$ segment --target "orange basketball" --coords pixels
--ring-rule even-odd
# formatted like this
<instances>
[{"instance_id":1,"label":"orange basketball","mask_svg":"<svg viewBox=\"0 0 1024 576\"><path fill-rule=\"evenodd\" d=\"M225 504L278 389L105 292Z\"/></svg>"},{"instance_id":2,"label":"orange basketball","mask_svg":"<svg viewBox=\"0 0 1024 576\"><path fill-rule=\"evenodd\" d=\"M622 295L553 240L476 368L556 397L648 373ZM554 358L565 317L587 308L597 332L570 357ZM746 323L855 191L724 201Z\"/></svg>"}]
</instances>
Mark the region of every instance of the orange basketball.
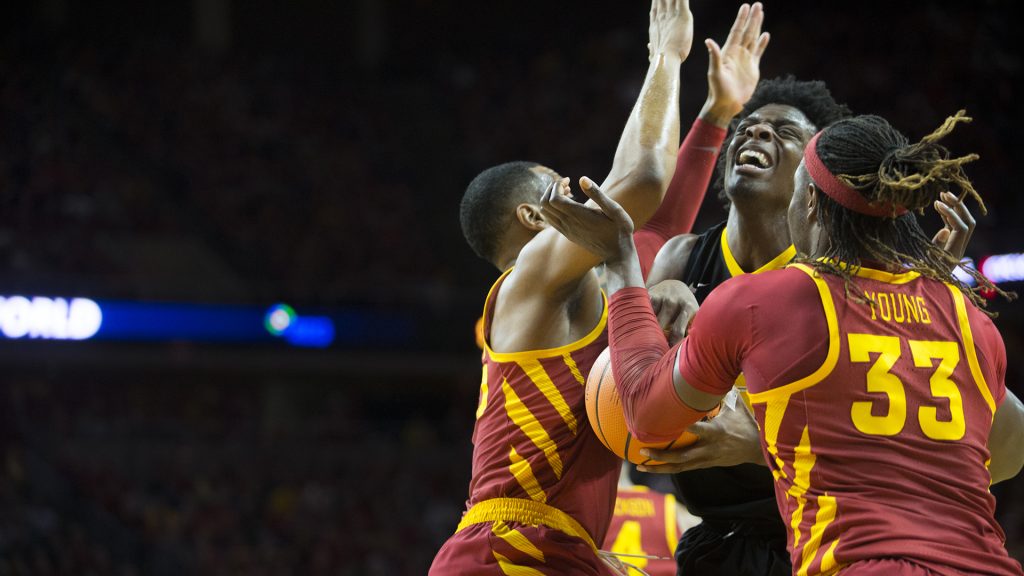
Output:
<instances>
[{"instance_id":1,"label":"orange basketball","mask_svg":"<svg viewBox=\"0 0 1024 576\"><path fill-rule=\"evenodd\" d=\"M592 367L586 382L585 399L587 412L590 423L597 436L606 447L618 456L636 464L652 465L663 464L663 462L644 457L639 452L641 448L668 449L689 445L698 439L697 435L684 431L676 440L659 443L645 443L634 438L627 427L620 399L615 384L610 359L610 351L607 347L598 357ZM709 419L717 415L719 408L715 407L704 419Z\"/></svg>"}]
</instances>

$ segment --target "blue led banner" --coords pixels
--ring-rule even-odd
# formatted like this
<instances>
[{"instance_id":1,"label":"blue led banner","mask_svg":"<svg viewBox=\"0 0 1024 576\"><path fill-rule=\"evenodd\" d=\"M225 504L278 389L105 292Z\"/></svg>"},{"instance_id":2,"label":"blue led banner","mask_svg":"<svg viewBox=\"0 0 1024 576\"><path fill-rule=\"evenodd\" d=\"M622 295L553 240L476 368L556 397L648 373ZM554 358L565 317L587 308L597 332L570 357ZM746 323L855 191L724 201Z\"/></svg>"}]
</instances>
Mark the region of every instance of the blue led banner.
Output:
<instances>
[{"instance_id":1,"label":"blue led banner","mask_svg":"<svg viewBox=\"0 0 1024 576\"><path fill-rule=\"evenodd\" d=\"M10 295L0 297L0 339L16 339L143 341L185 341L231 343L280 343L305 347L402 345L414 338L415 327L411 318L399 313L386 313L355 308L298 312L286 303L271 306L219 305L184 303L153 303Z\"/></svg>"}]
</instances>

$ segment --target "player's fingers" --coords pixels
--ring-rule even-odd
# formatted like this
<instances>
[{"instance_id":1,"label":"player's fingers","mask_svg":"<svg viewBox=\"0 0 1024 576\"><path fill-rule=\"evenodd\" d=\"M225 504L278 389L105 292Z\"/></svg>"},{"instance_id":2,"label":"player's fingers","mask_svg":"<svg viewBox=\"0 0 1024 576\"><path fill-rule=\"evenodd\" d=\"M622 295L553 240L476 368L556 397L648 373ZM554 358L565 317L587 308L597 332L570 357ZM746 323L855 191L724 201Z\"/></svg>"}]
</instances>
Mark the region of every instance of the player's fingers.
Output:
<instances>
[{"instance_id":1,"label":"player's fingers","mask_svg":"<svg viewBox=\"0 0 1024 576\"><path fill-rule=\"evenodd\" d=\"M709 54L709 76L721 69L721 49L713 39L705 39L705 45L707 46Z\"/></svg>"},{"instance_id":2,"label":"player's fingers","mask_svg":"<svg viewBox=\"0 0 1024 576\"><path fill-rule=\"evenodd\" d=\"M714 450L710 444L701 444L697 443L687 448L685 455L685 459L681 459L677 456L672 460L668 460L664 457L659 457L655 451L649 457L657 461L664 462L666 464L659 464L643 466L638 466L638 469L645 472L670 472L675 473L703 468L707 467L712 460Z\"/></svg>"},{"instance_id":3,"label":"player's fingers","mask_svg":"<svg viewBox=\"0 0 1024 576\"><path fill-rule=\"evenodd\" d=\"M580 178L580 186L589 197L601 208L603 212L617 223L621 225L627 225L632 226L632 221L630 217L619 204L608 196L588 177L585 176Z\"/></svg>"},{"instance_id":4,"label":"player's fingers","mask_svg":"<svg viewBox=\"0 0 1024 576\"><path fill-rule=\"evenodd\" d=\"M680 464L662 464L658 465L637 465L637 470L644 473L661 474L676 474L682 472L688 471L690 467Z\"/></svg>"},{"instance_id":5,"label":"player's fingers","mask_svg":"<svg viewBox=\"0 0 1024 576\"><path fill-rule=\"evenodd\" d=\"M701 438L710 437L714 435L714 433L718 431L719 424L710 420L706 421L698 421L688 427L687 431Z\"/></svg>"},{"instance_id":6,"label":"player's fingers","mask_svg":"<svg viewBox=\"0 0 1024 576\"><path fill-rule=\"evenodd\" d=\"M960 231L965 232L969 230L969 225L956 210L946 195L953 196L948 193L943 193L940 200L935 201L935 208L942 218L946 227L953 231ZM957 202L954 196L953 202Z\"/></svg>"},{"instance_id":7,"label":"player's fingers","mask_svg":"<svg viewBox=\"0 0 1024 576\"><path fill-rule=\"evenodd\" d=\"M950 230L947 228L942 228L935 234L932 240L933 244L944 248L949 238L950 234Z\"/></svg>"},{"instance_id":8,"label":"player's fingers","mask_svg":"<svg viewBox=\"0 0 1024 576\"><path fill-rule=\"evenodd\" d=\"M749 49L753 49L761 32L762 23L764 18L763 6L759 1L752 5L749 19L744 32L743 45Z\"/></svg>"},{"instance_id":9,"label":"player's fingers","mask_svg":"<svg viewBox=\"0 0 1024 576\"><path fill-rule=\"evenodd\" d=\"M743 31L745 27L750 8L749 4L743 3L740 7L737 13L737 15L727 37L725 44L728 46L741 41Z\"/></svg>"},{"instance_id":10,"label":"player's fingers","mask_svg":"<svg viewBox=\"0 0 1024 576\"><path fill-rule=\"evenodd\" d=\"M682 448L663 450L651 448L642 448L639 453L647 458L671 464L678 464L687 461L690 457L690 452L694 449L695 445L692 445Z\"/></svg>"},{"instance_id":11,"label":"player's fingers","mask_svg":"<svg viewBox=\"0 0 1024 576\"><path fill-rule=\"evenodd\" d=\"M963 199L948 191L940 195L967 226L968 230L973 230L976 225L976 221Z\"/></svg>"},{"instance_id":12,"label":"player's fingers","mask_svg":"<svg viewBox=\"0 0 1024 576\"><path fill-rule=\"evenodd\" d=\"M548 205L551 201L557 186L557 181L550 183L546 188L544 192L541 196L540 201L542 207Z\"/></svg>"},{"instance_id":13,"label":"player's fingers","mask_svg":"<svg viewBox=\"0 0 1024 576\"><path fill-rule=\"evenodd\" d=\"M764 53L769 43L770 39L770 33L766 32L763 32L758 39L757 44L753 51L754 60L758 62Z\"/></svg>"}]
</instances>

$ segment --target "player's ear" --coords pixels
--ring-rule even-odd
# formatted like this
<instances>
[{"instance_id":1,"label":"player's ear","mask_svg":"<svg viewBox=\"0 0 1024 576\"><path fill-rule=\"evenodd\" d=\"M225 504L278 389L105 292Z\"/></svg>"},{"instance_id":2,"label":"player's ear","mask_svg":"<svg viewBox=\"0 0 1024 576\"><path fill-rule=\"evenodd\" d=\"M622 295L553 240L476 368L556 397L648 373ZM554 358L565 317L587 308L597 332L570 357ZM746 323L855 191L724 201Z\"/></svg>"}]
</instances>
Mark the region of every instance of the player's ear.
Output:
<instances>
[{"instance_id":1,"label":"player's ear","mask_svg":"<svg viewBox=\"0 0 1024 576\"><path fill-rule=\"evenodd\" d=\"M526 228L533 231L540 231L546 228L548 225L542 214L539 206L527 203L523 203L516 206L515 214L518 221Z\"/></svg>"},{"instance_id":2,"label":"player's ear","mask_svg":"<svg viewBox=\"0 0 1024 576\"><path fill-rule=\"evenodd\" d=\"M812 224L818 223L819 219L819 200L821 192L814 183L808 183L806 211L808 222Z\"/></svg>"}]
</instances>

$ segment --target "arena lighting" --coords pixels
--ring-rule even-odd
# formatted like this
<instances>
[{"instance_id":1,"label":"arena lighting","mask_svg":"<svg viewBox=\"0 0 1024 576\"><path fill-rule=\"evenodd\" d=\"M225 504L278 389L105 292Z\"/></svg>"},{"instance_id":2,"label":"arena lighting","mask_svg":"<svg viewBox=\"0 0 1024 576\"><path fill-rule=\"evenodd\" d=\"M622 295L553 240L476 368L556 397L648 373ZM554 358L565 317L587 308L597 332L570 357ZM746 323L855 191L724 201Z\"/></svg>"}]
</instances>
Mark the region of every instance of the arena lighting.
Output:
<instances>
[{"instance_id":1,"label":"arena lighting","mask_svg":"<svg viewBox=\"0 0 1024 576\"><path fill-rule=\"evenodd\" d=\"M974 278L964 270L963 265L966 265L970 267L975 267L973 259L966 257L961 260L961 266L957 266L953 271L953 276L968 286L973 286L977 283Z\"/></svg>"},{"instance_id":2,"label":"arena lighting","mask_svg":"<svg viewBox=\"0 0 1024 576\"><path fill-rule=\"evenodd\" d=\"M1009 282L1015 282L1024 280L1024 254L1020 253L1010 253L1012 254L993 255L982 260L979 269L983 275L994 283Z\"/></svg>"},{"instance_id":3,"label":"arena lighting","mask_svg":"<svg viewBox=\"0 0 1024 576\"><path fill-rule=\"evenodd\" d=\"M385 311L356 306L322 308L314 310L297 310L288 304L280 303L271 306L170 302L114 301L77 298L11 295L0 297L0 340L98 340L120 342L167 342L174 341L225 344L283 344L298 347L325 348L331 346L354 348L405 346L415 341L418 321L404 311Z\"/></svg>"},{"instance_id":4,"label":"arena lighting","mask_svg":"<svg viewBox=\"0 0 1024 576\"><path fill-rule=\"evenodd\" d=\"M101 328L103 321L103 315L100 307L95 301L83 298L51 298L39 296L28 297L17 295L0 296L0 334L9 339L85 340L93 337Z\"/></svg>"},{"instance_id":5,"label":"arena lighting","mask_svg":"<svg viewBox=\"0 0 1024 576\"><path fill-rule=\"evenodd\" d=\"M292 345L310 347L327 347L334 341L334 325L330 318L322 316L299 316L292 307L286 304L280 303L271 307L266 313L264 319L264 325L268 333L277 337L282 337Z\"/></svg>"}]
</instances>

